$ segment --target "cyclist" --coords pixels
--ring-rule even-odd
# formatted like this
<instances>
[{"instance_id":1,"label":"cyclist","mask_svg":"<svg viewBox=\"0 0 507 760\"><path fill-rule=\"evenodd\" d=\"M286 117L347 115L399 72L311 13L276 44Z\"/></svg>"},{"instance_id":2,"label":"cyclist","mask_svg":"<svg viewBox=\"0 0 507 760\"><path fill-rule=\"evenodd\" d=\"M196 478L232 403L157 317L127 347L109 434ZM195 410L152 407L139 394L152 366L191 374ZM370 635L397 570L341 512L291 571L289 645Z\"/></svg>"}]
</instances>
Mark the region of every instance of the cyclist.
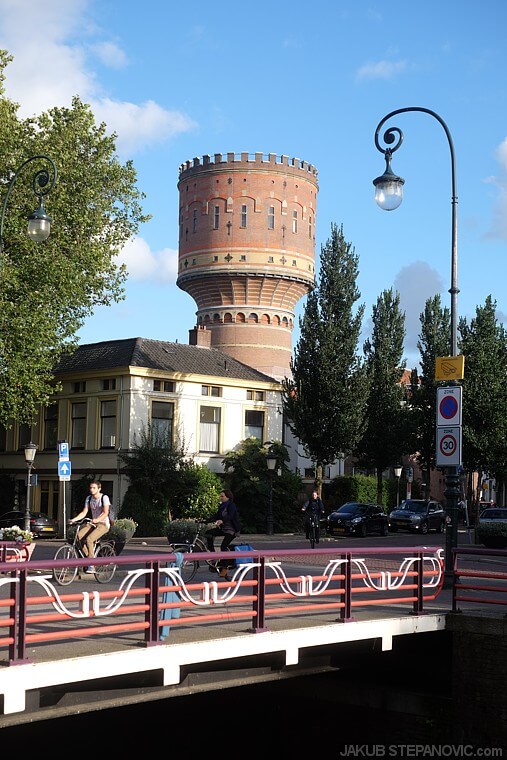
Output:
<instances>
[{"instance_id":1,"label":"cyclist","mask_svg":"<svg viewBox=\"0 0 507 760\"><path fill-rule=\"evenodd\" d=\"M318 494L318 492L314 490L311 495L311 497L303 504L302 510L305 514L305 523L306 539L309 539L310 515L316 514L319 521L324 515L324 505ZM319 522L317 523L315 538L317 544L319 542L320 536Z\"/></svg>"},{"instance_id":2,"label":"cyclist","mask_svg":"<svg viewBox=\"0 0 507 760\"><path fill-rule=\"evenodd\" d=\"M205 535L208 551L215 552L214 540L217 535L222 537L220 551L227 551L234 538L240 535L240 526L238 510L233 500L233 493L229 490L223 490L220 494L220 504L217 512L213 519L216 523L216 527L209 529ZM228 571L227 562L221 561L219 573L224 578L229 579L227 573Z\"/></svg>"},{"instance_id":3,"label":"cyclist","mask_svg":"<svg viewBox=\"0 0 507 760\"><path fill-rule=\"evenodd\" d=\"M69 522L72 524L86 517L91 517L92 523L87 523L78 528L78 538L81 543L83 553L86 557L93 558L94 554L94 544L96 540L109 531L110 525L109 515L110 505L109 497L101 492L102 487L100 481L94 480L89 485L90 494L87 496L83 510ZM94 567L90 565L85 571L87 573L94 573Z\"/></svg>"}]
</instances>

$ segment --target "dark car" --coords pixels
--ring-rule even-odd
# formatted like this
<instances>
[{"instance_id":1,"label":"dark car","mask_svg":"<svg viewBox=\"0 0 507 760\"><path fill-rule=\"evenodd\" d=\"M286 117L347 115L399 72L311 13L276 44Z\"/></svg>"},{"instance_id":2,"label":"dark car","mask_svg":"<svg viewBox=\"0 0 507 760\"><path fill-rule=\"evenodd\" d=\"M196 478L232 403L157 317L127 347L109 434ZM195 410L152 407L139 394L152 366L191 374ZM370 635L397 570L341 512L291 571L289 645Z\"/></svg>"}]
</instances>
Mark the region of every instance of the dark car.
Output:
<instances>
[{"instance_id":1,"label":"dark car","mask_svg":"<svg viewBox=\"0 0 507 760\"><path fill-rule=\"evenodd\" d=\"M337 510L332 512L327 519L327 535L353 535L365 537L370 533L378 533L383 536L388 535L388 518L381 506L367 503L350 502L343 505Z\"/></svg>"},{"instance_id":2,"label":"dark car","mask_svg":"<svg viewBox=\"0 0 507 760\"><path fill-rule=\"evenodd\" d=\"M439 533L443 533L445 529L446 516L442 503L432 500L405 499L398 508L390 513L389 518L389 529L392 533L398 530L407 530L411 532L418 532L422 534L427 534L430 530L434 530Z\"/></svg>"},{"instance_id":3,"label":"dark car","mask_svg":"<svg viewBox=\"0 0 507 760\"><path fill-rule=\"evenodd\" d=\"M481 524L492 522L499 523L507 523L507 508L495 507L489 507L482 511L479 517L478 523Z\"/></svg>"},{"instance_id":4,"label":"dark car","mask_svg":"<svg viewBox=\"0 0 507 760\"><path fill-rule=\"evenodd\" d=\"M30 530L36 538L40 538L45 537L50 538L54 538L58 537L58 523L52 518L40 512L30 512ZM25 511L10 511L0 515L0 528L11 527L16 525L24 531L25 521Z\"/></svg>"}]
</instances>

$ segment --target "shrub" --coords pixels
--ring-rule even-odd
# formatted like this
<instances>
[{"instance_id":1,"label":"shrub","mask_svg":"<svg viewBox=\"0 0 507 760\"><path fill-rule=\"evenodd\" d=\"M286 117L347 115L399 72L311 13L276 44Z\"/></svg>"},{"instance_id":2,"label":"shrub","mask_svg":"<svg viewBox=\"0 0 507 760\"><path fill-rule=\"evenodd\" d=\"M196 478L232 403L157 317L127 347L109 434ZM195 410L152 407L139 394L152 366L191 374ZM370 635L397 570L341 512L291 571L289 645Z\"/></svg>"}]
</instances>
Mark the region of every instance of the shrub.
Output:
<instances>
[{"instance_id":1,"label":"shrub","mask_svg":"<svg viewBox=\"0 0 507 760\"><path fill-rule=\"evenodd\" d=\"M205 532L207 525L203 526L203 523L191 518L168 521L165 526L164 531L169 543L173 543L192 542L195 538L198 532L202 535Z\"/></svg>"},{"instance_id":2,"label":"shrub","mask_svg":"<svg viewBox=\"0 0 507 760\"><path fill-rule=\"evenodd\" d=\"M479 523L476 528L476 537L479 543L481 543L488 548L507 548L507 522L497 521L499 522Z\"/></svg>"}]
</instances>

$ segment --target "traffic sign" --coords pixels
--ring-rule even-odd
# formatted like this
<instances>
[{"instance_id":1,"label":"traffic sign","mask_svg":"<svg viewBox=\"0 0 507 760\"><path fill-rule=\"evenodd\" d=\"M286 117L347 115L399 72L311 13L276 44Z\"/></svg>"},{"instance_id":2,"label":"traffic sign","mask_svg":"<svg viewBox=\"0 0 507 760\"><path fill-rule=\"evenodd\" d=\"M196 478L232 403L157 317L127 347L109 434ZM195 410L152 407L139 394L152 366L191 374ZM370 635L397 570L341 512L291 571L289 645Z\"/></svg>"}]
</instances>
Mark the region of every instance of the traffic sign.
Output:
<instances>
[{"instance_id":1,"label":"traffic sign","mask_svg":"<svg viewBox=\"0 0 507 760\"><path fill-rule=\"evenodd\" d=\"M437 388L437 426L443 426L447 427L457 425L461 425L462 409L462 386L450 386L448 387L441 387Z\"/></svg>"},{"instance_id":2,"label":"traffic sign","mask_svg":"<svg viewBox=\"0 0 507 760\"><path fill-rule=\"evenodd\" d=\"M436 357L435 374L435 380L452 381L462 379L464 378L464 355L452 357Z\"/></svg>"},{"instance_id":3,"label":"traffic sign","mask_svg":"<svg viewBox=\"0 0 507 760\"><path fill-rule=\"evenodd\" d=\"M58 475L60 481L70 481L71 477L71 461L58 461Z\"/></svg>"},{"instance_id":4,"label":"traffic sign","mask_svg":"<svg viewBox=\"0 0 507 760\"><path fill-rule=\"evenodd\" d=\"M436 466L456 466L461 465L461 428L458 426L446 428L438 427L436 433Z\"/></svg>"},{"instance_id":5,"label":"traffic sign","mask_svg":"<svg viewBox=\"0 0 507 760\"><path fill-rule=\"evenodd\" d=\"M69 461L69 446L67 441L59 441L58 443L59 461Z\"/></svg>"}]
</instances>

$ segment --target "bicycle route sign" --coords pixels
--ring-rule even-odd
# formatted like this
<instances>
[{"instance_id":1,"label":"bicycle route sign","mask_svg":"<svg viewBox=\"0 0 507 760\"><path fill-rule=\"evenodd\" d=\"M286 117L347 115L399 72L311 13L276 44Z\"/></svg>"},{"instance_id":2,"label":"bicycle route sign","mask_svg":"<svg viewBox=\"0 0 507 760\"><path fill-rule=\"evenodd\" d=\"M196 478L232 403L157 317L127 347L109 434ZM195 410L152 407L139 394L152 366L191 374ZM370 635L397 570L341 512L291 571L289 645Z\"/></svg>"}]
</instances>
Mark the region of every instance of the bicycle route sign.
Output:
<instances>
[{"instance_id":1,"label":"bicycle route sign","mask_svg":"<svg viewBox=\"0 0 507 760\"><path fill-rule=\"evenodd\" d=\"M457 466L461 464L461 428L457 426L446 428L438 426L436 434L436 462L437 466Z\"/></svg>"}]
</instances>

